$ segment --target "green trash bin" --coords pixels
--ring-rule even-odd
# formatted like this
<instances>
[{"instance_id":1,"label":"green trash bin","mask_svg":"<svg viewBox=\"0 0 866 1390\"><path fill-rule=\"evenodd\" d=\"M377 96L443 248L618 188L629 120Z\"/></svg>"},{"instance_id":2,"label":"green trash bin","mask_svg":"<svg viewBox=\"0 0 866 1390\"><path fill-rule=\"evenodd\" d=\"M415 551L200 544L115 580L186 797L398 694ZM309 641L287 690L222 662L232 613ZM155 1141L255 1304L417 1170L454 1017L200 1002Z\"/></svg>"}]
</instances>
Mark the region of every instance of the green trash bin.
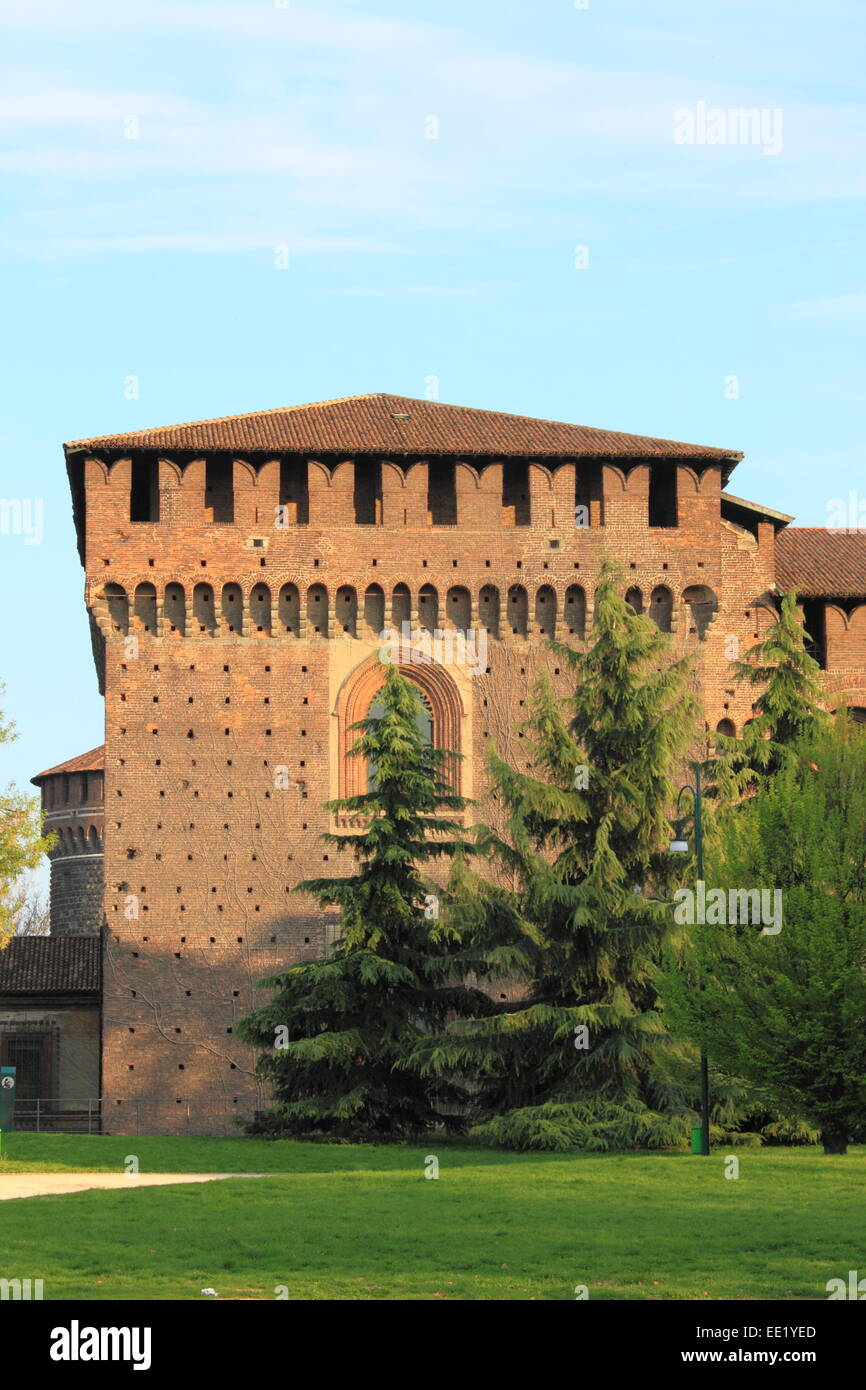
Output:
<instances>
[{"instance_id":1,"label":"green trash bin","mask_svg":"<svg viewBox=\"0 0 866 1390\"><path fill-rule=\"evenodd\" d=\"M702 1126L699 1124L691 1126L691 1153L697 1155L701 1155L703 1151L702 1140Z\"/></svg>"},{"instance_id":2,"label":"green trash bin","mask_svg":"<svg viewBox=\"0 0 866 1390\"><path fill-rule=\"evenodd\" d=\"M5 1134L14 1131L15 1095L16 1085L16 1067L2 1066L0 1070L0 1128Z\"/></svg>"}]
</instances>

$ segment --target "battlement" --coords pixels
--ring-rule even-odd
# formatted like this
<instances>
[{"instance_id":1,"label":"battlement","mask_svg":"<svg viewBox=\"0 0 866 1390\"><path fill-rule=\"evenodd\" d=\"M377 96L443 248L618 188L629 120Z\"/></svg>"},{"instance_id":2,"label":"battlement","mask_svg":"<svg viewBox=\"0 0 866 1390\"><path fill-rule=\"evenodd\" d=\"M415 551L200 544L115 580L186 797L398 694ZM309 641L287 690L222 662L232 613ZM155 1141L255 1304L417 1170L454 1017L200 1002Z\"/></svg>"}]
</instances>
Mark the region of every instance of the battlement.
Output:
<instances>
[{"instance_id":1,"label":"battlement","mask_svg":"<svg viewBox=\"0 0 866 1390\"><path fill-rule=\"evenodd\" d=\"M529 458L502 460L355 458L335 460L297 456L261 460L215 455L186 460L142 453L114 459L88 454L74 460L80 534L86 535L85 564L98 567L107 544L117 553L147 550L159 558L172 537L182 536L224 558L244 552L290 555L339 530L404 548L408 536L444 541L453 529L514 543L535 530L569 536L576 530L617 535L634 526L652 531L693 530L718 520L724 469L719 463L563 461L545 464Z\"/></svg>"}]
</instances>

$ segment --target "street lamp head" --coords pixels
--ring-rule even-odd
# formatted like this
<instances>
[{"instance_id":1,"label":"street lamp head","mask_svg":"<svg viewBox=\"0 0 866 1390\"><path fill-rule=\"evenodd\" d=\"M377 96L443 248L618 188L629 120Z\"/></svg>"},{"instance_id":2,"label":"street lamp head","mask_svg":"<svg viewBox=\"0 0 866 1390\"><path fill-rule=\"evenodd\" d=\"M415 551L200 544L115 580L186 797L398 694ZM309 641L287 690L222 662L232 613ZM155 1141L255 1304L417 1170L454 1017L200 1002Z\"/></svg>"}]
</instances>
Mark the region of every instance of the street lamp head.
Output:
<instances>
[{"instance_id":1,"label":"street lamp head","mask_svg":"<svg viewBox=\"0 0 866 1390\"><path fill-rule=\"evenodd\" d=\"M686 840L677 838L671 841L669 845L669 853L676 854L685 854L689 853L689 846Z\"/></svg>"}]
</instances>

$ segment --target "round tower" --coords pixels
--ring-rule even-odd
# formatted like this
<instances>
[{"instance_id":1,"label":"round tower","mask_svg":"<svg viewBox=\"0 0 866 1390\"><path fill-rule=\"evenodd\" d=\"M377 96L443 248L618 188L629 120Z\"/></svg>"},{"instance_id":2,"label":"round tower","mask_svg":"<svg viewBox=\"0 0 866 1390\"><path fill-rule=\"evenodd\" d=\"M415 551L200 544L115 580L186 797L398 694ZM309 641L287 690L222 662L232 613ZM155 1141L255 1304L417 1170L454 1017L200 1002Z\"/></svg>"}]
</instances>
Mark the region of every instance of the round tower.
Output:
<instances>
[{"instance_id":1,"label":"round tower","mask_svg":"<svg viewBox=\"0 0 866 1390\"><path fill-rule=\"evenodd\" d=\"M103 918L104 747L100 747L39 774L30 779L41 791L44 832L58 836L50 855L50 931L52 936L99 934Z\"/></svg>"}]
</instances>

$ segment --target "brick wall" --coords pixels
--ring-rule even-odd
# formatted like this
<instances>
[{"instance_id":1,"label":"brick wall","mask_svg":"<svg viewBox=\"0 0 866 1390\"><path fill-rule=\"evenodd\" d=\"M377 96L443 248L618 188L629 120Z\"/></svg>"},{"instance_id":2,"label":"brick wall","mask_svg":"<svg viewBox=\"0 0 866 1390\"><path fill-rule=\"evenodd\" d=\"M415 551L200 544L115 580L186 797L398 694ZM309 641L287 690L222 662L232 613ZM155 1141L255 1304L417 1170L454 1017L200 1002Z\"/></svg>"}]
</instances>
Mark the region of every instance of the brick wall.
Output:
<instances>
[{"instance_id":1,"label":"brick wall","mask_svg":"<svg viewBox=\"0 0 866 1390\"><path fill-rule=\"evenodd\" d=\"M720 465L676 468L676 526L649 527L650 465L563 465L553 471L532 461L478 470L456 458L452 470L383 461L376 477L366 464L357 488L351 459L331 469L318 460L270 460L259 469L233 461L233 523L214 523L204 461L158 463L160 521L130 522L131 461L87 460L87 598L104 651L106 716L104 1093L107 1129L130 1129L133 1107L161 1095L159 1127L224 1132L227 1115L243 1115L265 1102L253 1074L254 1059L235 1037L233 1023L257 1001L255 981L282 965L324 952L336 919L289 889L301 878L349 869L319 837L333 825L321 803L339 793L345 715L376 659L380 617L428 624L488 627L486 660L475 674L451 660L437 675L412 666L440 728L455 728L464 755L461 790L478 802L468 819L495 819L496 808L484 802L483 751L489 737L521 766L520 724L540 662L551 665L563 691L568 686L543 642L546 632L579 644L581 606L591 626L593 595L603 557L616 557L646 611L671 610L674 651L696 657L694 682L712 730L725 717L739 730L751 713L751 698L731 680L731 664L770 620L756 605L773 578L772 527L761 525L757 537L719 518ZM355 524L355 506L382 516L381 524ZM585 498L590 527L575 528L575 503ZM288 527L274 526L276 508L289 497ZM433 527L430 508L457 521Z\"/></svg>"}]
</instances>

